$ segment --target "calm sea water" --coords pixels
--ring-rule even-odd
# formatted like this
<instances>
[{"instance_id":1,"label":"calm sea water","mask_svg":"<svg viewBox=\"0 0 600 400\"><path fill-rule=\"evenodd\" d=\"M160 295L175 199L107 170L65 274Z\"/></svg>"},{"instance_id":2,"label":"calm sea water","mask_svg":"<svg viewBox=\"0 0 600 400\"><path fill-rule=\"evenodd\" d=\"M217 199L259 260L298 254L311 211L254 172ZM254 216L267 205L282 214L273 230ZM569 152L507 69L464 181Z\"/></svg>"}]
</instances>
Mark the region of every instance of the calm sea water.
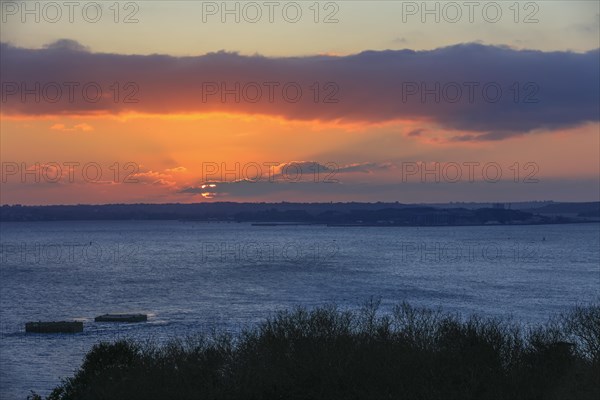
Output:
<instances>
[{"instance_id":1,"label":"calm sea water","mask_svg":"<svg viewBox=\"0 0 600 400\"><path fill-rule=\"evenodd\" d=\"M404 228L297 226L261 227L235 223L157 222L83 222L1 223L0 315L0 399L24 399L31 389L44 395L63 378L72 375L93 343L124 337L161 340L216 328L235 330L259 321L274 311L299 305L312 306L334 302L344 307L357 307L371 296L381 298L384 309L405 299L415 305L438 306L453 312L505 316L527 323L537 323L578 303L598 302L600 283L600 224L512 227ZM25 321L76 319L84 321L84 333L43 335L23 333ZM93 323L94 316L111 312L140 312L149 314L149 323L138 324Z\"/></svg>"}]
</instances>

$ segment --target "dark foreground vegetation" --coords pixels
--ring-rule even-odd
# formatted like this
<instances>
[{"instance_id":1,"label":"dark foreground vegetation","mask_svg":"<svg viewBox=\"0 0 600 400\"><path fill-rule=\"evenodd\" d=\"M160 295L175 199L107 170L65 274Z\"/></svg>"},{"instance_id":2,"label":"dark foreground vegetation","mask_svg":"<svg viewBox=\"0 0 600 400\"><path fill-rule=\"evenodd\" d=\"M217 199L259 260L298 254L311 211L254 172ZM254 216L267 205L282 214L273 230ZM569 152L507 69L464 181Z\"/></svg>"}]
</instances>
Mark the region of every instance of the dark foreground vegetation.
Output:
<instances>
[{"instance_id":1,"label":"dark foreground vegetation","mask_svg":"<svg viewBox=\"0 0 600 400\"><path fill-rule=\"evenodd\" d=\"M48 398L54 400L108 399L112 400L159 399L316 399L331 400L372 399L469 400L504 399L511 400L600 399L600 306L578 307L542 326L526 329L510 322L472 317L465 319L438 311L414 308L406 304L399 305L387 316L378 312L377 302L369 302L359 311L344 311L332 306L310 310L301 309L277 314L257 326L238 335L218 334L189 338L162 346L125 340L95 345L86 356L83 364L74 377L64 380Z\"/></svg>"}]
</instances>

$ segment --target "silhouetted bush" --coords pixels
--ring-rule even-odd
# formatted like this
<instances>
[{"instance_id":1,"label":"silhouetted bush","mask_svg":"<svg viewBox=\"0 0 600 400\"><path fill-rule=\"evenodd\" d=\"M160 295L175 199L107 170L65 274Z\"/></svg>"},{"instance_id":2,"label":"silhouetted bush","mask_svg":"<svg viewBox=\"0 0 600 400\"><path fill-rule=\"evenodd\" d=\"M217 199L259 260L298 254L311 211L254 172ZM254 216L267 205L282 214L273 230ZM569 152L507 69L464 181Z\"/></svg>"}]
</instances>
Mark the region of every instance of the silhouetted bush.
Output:
<instances>
[{"instance_id":1,"label":"silhouetted bush","mask_svg":"<svg viewBox=\"0 0 600 400\"><path fill-rule=\"evenodd\" d=\"M466 319L436 310L416 308L404 303L395 307L392 313L383 316L378 310L379 302L369 301L358 311L339 310L336 306L321 307L310 311L302 308L278 313L260 324L237 335L216 334L173 341L166 345L139 343L127 340L96 344L87 355L79 371L56 388L48 400L221 399L270 399L379 400L384 399L431 400L515 400L600 399L600 306L579 307L541 327L525 329L513 323L474 316Z\"/></svg>"}]
</instances>

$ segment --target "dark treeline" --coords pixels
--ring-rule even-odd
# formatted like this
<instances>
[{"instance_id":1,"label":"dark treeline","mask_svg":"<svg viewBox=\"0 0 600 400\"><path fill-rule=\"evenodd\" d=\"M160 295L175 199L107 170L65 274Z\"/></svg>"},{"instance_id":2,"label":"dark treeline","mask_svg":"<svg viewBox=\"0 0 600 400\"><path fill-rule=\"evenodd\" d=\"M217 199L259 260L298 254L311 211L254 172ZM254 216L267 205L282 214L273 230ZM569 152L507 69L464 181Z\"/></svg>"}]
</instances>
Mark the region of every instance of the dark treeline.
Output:
<instances>
[{"instance_id":1,"label":"dark treeline","mask_svg":"<svg viewBox=\"0 0 600 400\"><path fill-rule=\"evenodd\" d=\"M466 207L441 207L410 205L399 203L224 203L173 204L114 204L104 205L4 206L0 207L0 221L59 221L94 220L158 220L215 221L271 223L283 222L325 224L395 226L433 226L456 225L508 224L531 224L585 222L598 217L599 203L559 203L548 209L544 208L526 210L510 209L501 204L491 207L476 208ZM561 215L561 210L569 211Z\"/></svg>"},{"instance_id":2,"label":"dark treeline","mask_svg":"<svg viewBox=\"0 0 600 400\"><path fill-rule=\"evenodd\" d=\"M301 308L276 314L257 326L237 334L216 333L173 341L165 345L125 340L95 345L86 356L83 364L73 377L64 380L47 399L53 400L219 399L354 400L404 399L409 400L533 400L600 399L600 306L577 307L542 326L525 328L508 321L476 317L464 318L437 310L421 309L402 303L387 314L379 312L377 302L370 301L361 309L354 311L341 310L333 306L317 308L310 311ZM33 393L32 399L42 399Z\"/></svg>"}]
</instances>

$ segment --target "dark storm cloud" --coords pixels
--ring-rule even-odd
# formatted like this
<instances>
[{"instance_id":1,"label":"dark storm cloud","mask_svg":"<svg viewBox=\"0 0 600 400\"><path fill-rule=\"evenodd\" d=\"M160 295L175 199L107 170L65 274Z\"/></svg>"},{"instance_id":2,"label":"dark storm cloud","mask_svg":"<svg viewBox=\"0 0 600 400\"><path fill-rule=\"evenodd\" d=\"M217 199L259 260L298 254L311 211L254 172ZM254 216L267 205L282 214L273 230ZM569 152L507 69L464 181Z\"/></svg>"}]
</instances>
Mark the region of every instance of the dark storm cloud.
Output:
<instances>
[{"instance_id":1,"label":"dark storm cloud","mask_svg":"<svg viewBox=\"0 0 600 400\"><path fill-rule=\"evenodd\" d=\"M564 128L599 119L599 50L582 53L521 50L477 44L463 44L427 51L366 51L359 54L341 57L325 56L270 58L221 52L192 57L177 57L162 55L128 55L93 53L75 41L62 40L40 49L22 49L3 43L1 47L2 89L2 112L6 114L44 115L51 114L140 112L145 113L180 113L219 111L267 114L291 119L360 122L377 122L408 119L438 124L447 129L462 131L453 140L496 140L537 130ZM23 92L23 88L35 91L36 82L40 84L41 98ZM95 95L99 87L103 97ZM298 87L303 94L297 97ZM58 87L63 93L58 97Z\"/></svg>"}]
</instances>

